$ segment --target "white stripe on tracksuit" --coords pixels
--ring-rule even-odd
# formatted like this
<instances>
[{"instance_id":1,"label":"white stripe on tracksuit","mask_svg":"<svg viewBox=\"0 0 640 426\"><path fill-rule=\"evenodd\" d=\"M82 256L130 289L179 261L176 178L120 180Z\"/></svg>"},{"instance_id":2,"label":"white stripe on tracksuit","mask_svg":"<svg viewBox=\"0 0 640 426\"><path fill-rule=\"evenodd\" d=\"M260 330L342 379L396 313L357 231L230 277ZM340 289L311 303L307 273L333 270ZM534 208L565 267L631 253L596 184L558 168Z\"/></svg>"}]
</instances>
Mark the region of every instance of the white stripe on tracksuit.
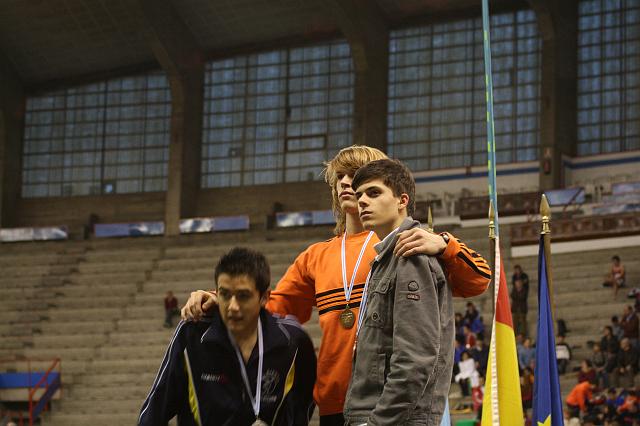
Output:
<instances>
[{"instance_id":1,"label":"white stripe on tracksuit","mask_svg":"<svg viewBox=\"0 0 640 426\"><path fill-rule=\"evenodd\" d=\"M138 420L138 423L140 423L143 416L149 405L149 402L155 391L161 379L164 374L167 367L172 349L176 338L182 326L187 322L181 321L176 328L176 329L168 347L163 358L161 365L154 381L150 391L145 400L142 407L143 407Z\"/></svg>"}]
</instances>

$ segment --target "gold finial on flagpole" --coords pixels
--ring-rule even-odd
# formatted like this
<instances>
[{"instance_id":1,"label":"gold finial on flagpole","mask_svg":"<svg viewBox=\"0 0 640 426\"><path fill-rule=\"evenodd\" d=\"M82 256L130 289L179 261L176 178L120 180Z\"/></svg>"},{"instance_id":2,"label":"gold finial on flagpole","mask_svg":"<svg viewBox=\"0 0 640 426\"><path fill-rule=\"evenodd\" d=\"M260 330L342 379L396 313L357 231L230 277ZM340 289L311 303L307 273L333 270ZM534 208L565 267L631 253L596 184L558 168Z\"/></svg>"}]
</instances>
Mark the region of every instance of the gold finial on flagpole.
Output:
<instances>
[{"instance_id":1,"label":"gold finial on flagpole","mask_svg":"<svg viewBox=\"0 0 640 426\"><path fill-rule=\"evenodd\" d=\"M542 225L540 233L543 239L546 270L548 289L552 319L555 319L555 309L552 274L551 249L551 231L550 227L551 217L551 212L549 204L545 194L542 193L540 205L540 213Z\"/></svg>"},{"instance_id":2,"label":"gold finial on flagpole","mask_svg":"<svg viewBox=\"0 0 640 426\"><path fill-rule=\"evenodd\" d=\"M544 235L550 234L550 222L551 214L550 207L546 198L545 194L542 194L540 206L540 211L542 226L541 234Z\"/></svg>"},{"instance_id":3,"label":"gold finial on flagpole","mask_svg":"<svg viewBox=\"0 0 640 426\"><path fill-rule=\"evenodd\" d=\"M434 232L433 221L432 213L430 205L428 206L427 219L427 231L432 232Z\"/></svg>"}]
</instances>

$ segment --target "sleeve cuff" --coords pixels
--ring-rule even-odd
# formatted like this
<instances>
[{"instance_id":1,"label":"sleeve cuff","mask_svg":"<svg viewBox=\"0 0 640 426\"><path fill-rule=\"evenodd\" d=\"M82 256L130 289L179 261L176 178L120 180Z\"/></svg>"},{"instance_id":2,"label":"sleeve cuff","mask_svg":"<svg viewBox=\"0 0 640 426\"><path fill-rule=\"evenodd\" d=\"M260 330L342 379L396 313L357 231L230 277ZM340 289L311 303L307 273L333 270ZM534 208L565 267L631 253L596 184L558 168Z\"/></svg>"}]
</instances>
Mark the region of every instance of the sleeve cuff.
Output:
<instances>
[{"instance_id":1,"label":"sleeve cuff","mask_svg":"<svg viewBox=\"0 0 640 426\"><path fill-rule=\"evenodd\" d=\"M445 232L438 235L446 234L449 239L448 243L443 253L438 256L445 262L455 257L460 249L459 244L453 235L449 233Z\"/></svg>"}]
</instances>

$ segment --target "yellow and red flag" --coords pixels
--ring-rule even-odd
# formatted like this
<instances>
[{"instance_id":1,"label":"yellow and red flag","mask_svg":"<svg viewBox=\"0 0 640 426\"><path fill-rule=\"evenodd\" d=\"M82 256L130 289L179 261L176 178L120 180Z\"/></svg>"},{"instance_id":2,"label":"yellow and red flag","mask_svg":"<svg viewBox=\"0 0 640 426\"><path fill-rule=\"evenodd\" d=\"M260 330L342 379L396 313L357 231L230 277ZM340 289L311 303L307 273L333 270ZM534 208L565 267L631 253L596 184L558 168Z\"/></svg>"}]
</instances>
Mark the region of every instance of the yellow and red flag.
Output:
<instances>
[{"instance_id":1,"label":"yellow and red flag","mask_svg":"<svg viewBox=\"0 0 640 426\"><path fill-rule=\"evenodd\" d=\"M524 421L521 396L518 362L509 298L503 264L501 260L499 237L495 238L494 295L495 307L484 395L481 426L509 426L522 425Z\"/></svg>"}]
</instances>

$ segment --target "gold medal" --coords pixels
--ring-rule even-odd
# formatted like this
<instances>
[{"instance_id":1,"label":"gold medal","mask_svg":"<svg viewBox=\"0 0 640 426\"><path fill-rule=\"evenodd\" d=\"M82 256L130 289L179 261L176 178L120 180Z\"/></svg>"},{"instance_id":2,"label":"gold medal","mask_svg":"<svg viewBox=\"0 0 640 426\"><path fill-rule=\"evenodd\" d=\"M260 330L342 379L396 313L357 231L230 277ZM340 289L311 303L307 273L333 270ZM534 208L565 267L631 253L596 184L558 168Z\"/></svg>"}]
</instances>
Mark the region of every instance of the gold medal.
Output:
<instances>
[{"instance_id":1,"label":"gold medal","mask_svg":"<svg viewBox=\"0 0 640 426\"><path fill-rule=\"evenodd\" d=\"M340 317L340 322L344 329L350 329L354 326L355 322L355 316L353 312L349 307L347 304L347 307L341 312Z\"/></svg>"},{"instance_id":2,"label":"gold medal","mask_svg":"<svg viewBox=\"0 0 640 426\"><path fill-rule=\"evenodd\" d=\"M270 426L266 422L258 418L252 423L252 425L250 426Z\"/></svg>"}]
</instances>

